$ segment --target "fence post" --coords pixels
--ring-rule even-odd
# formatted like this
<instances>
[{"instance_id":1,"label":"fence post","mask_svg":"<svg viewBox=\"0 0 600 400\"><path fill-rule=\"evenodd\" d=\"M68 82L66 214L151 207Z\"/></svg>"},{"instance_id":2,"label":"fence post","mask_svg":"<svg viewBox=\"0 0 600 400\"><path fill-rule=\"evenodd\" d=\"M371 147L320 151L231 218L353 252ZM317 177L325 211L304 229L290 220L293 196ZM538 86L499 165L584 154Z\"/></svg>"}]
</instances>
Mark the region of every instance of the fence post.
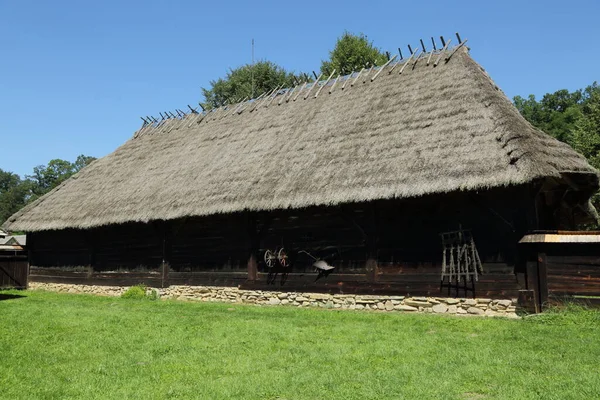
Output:
<instances>
[{"instance_id":1,"label":"fence post","mask_svg":"<svg viewBox=\"0 0 600 400\"><path fill-rule=\"evenodd\" d=\"M538 269L537 273L538 277L538 282L539 292L538 296L539 300L540 311L543 311L543 307L547 304L548 300L549 293L548 289L547 268L547 258L546 253L538 253L538 261L537 265Z\"/></svg>"}]
</instances>

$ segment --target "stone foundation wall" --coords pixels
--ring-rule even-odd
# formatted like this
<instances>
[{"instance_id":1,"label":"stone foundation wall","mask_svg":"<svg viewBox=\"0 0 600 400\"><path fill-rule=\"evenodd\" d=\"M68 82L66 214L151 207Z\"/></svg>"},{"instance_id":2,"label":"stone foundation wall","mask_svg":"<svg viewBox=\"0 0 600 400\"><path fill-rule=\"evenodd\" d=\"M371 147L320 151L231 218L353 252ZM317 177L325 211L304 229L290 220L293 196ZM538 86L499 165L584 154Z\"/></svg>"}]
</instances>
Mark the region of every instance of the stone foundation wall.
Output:
<instances>
[{"instance_id":1,"label":"stone foundation wall","mask_svg":"<svg viewBox=\"0 0 600 400\"><path fill-rule=\"evenodd\" d=\"M417 297L341 294L303 293L289 292L241 290L234 287L190 286L171 286L167 288L147 290L157 290L161 299L171 299L193 301L239 303L262 305L279 305L301 307L315 307L350 310L374 310L386 312L417 312L471 316L480 316L518 318L516 314L516 302L510 300L474 299L434 297ZM109 296L119 296L129 287L80 285L51 283L30 282L28 288L70 293L85 293Z\"/></svg>"}]
</instances>

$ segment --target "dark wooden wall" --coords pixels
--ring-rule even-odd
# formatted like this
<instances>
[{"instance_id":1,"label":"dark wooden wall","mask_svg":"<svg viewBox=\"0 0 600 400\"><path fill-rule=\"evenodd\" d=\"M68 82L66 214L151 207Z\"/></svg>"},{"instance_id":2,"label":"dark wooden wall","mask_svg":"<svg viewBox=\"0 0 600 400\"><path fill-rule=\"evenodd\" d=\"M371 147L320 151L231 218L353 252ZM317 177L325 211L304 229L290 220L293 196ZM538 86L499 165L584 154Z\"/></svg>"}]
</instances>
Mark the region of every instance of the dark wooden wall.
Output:
<instances>
[{"instance_id":1,"label":"dark wooden wall","mask_svg":"<svg viewBox=\"0 0 600 400\"><path fill-rule=\"evenodd\" d=\"M14 253L16 252L0 252L0 288L12 288L23 289L27 288L28 282L28 263L26 254L22 252Z\"/></svg>"},{"instance_id":2,"label":"dark wooden wall","mask_svg":"<svg viewBox=\"0 0 600 400\"><path fill-rule=\"evenodd\" d=\"M331 207L314 207L298 210L284 210L269 212L252 212L189 218L179 220L109 226L94 229L36 232L29 235L33 280L56 281L61 280L75 283L114 284L131 278L151 285L191 284L233 285L247 288L297 291L379 293L441 296L449 294L440 288L442 244L439 233L462 228L471 229L484 265L484 274L475 285L475 295L481 297L515 297L525 283L517 255L517 242L529 227L531 209L525 205L533 204L525 186L479 193L459 193L404 200L391 200ZM273 275L262 261L264 250L284 246L290 255L291 266ZM305 250L335 266L333 273L317 280L312 259L299 250ZM169 268L163 271L163 261Z\"/></svg>"}]
</instances>

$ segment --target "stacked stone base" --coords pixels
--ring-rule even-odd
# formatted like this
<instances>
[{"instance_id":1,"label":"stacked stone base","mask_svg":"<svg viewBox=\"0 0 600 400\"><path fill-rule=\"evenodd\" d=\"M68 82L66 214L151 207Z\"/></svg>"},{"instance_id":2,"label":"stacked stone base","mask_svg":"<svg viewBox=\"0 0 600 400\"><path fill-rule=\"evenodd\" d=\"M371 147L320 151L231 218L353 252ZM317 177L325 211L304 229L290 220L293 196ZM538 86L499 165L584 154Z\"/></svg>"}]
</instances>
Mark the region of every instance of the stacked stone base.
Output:
<instances>
[{"instance_id":1,"label":"stacked stone base","mask_svg":"<svg viewBox=\"0 0 600 400\"><path fill-rule=\"evenodd\" d=\"M300 307L314 307L349 310L371 310L387 312L417 312L441 314L450 314L460 316L478 316L519 318L516 313L516 303L510 300L474 299L435 297L414 297L370 295L306 293L251 290L243 290L233 287L199 286L172 286L161 289L147 289L157 291L161 299L171 299L193 301L239 303L262 305L280 305ZM109 296L120 296L129 287L81 285L31 282L28 288L70 293L84 293Z\"/></svg>"}]
</instances>

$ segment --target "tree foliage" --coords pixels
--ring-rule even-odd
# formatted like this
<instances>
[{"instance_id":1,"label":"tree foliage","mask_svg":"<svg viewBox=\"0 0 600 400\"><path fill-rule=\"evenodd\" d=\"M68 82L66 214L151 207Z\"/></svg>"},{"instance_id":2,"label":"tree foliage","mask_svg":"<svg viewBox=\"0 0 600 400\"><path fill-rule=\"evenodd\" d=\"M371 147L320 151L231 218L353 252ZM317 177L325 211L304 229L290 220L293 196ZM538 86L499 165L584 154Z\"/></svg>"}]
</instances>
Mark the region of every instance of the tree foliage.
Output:
<instances>
[{"instance_id":1,"label":"tree foliage","mask_svg":"<svg viewBox=\"0 0 600 400\"><path fill-rule=\"evenodd\" d=\"M52 160L46 165L41 165L34 167L32 175L27 175L24 180L16 174L0 169L0 223L5 221L9 217L27 204L53 189L96 159L93 157L80 155L74 163L59 159Z\"/></svg>"},{"instance_id":2,"label":"tree foliage","mask_svg":"<svg viewBox=\"0 0 600 400\"><path fill-rule=\"evenodd\" d=\"M345 31L342 36L338 38L333 50L330 53L330 59L322 62L320 70L323 75L330 75L334 69L338 73L342 75L348 75L365 67L369 67L373 65L379 66L384 64L387 60L387 56L377 48L367 38L363 33L356 35Z\"/></svg>"},{"instance_id":3,"label":"tree foliage","mask_svg":"<svg viewBox=\"0 0 600 400\"><path fill-rule=\"evenodd\" d=\"M280 86L287 87L293 86L298 78L294 73L286 71L284 68L270 61L259 61L253 65L247 64L229 71L225 78L219 78L218 80L210 82L211 88L202 88L204 99L202 106L206 109L216 108L228 104L232 104L247 99L255 98L261 94L272 90Z\"/></svg>"},{"instance_id":4,"label":"tree foliage","mask_svg":"<svg viewBox=\"0 0 600 400\"><path fill-rule=\"evenodd\" d=\"M514 103L524 117L533 125L560 140L567 143L584 156L593 167L600 170L600 86L595 82L586 88L571 92L563 90L547 94L538 102L532 94L526 99L519 96L514 97ZM592 199L594 206L600 211L600 197L597 193ZM594 224L591 228L597 229L599 227Z\"/></svg>"},{"instance_id":5,"label":"tree foliage","mask_svg":"<svg viewBox=\"0 0 600 400\"><path fill-rule=\"evenodd\" d=\"M545 94L541 100L537 101L534 95L529 95L527 99L517 95L513 100L516 107L531 124L560 140L569 144L586 157L594 167L600 168L599 156L600 146L600 86L595 82L586 88L570 92L565 89Z\"/></svg>"}]
</instances>

